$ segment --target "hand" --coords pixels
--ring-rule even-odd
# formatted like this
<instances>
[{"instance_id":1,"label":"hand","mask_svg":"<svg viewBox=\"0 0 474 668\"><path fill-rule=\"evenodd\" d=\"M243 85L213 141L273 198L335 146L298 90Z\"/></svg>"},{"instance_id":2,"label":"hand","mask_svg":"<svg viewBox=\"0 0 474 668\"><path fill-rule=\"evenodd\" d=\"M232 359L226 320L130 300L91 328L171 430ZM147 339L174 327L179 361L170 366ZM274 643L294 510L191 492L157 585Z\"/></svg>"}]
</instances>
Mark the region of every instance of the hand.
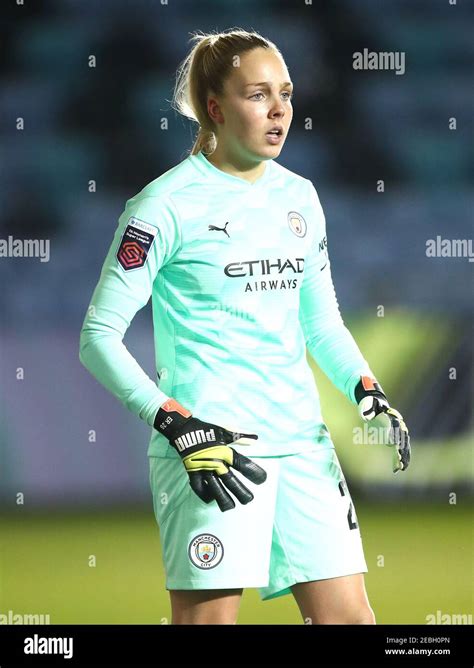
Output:
<instances>
[{"instance_id":1,"label":"hand","mask_svg":"<svg viewBox=\"0 0 474 668\"><path fill-rule=\"evenodd\" d=\"M234 494L240 503L246 504L253 500L253 494L232 472L229 467L233 467L253 483L260 484L266 480L266 472L253 461L237 452L227 445L244 437L258 440L258 435L232 432L220 426L197 419L174 399L170 399L161 406L155 418L154 427L167 437L170 443L180 455L190 479L191 488L205 502L217 501L220 510L224 512L235 507L235 503L226 488Z\"/></svg>"},{"instance_id":2,"label":"hand","mask_svg":"<svg viewBox=\"0 0 474 668\"><path fill-rule=\"evenodd\" d=\"M355 389L355 397L358 403L360 415L364 421L371 421L378 417L378 423L383 422L389 433L387 445L392 446L393 468L394 473L408 468L411 456L410 436L402 415L395 409L391 407L380 385L374 379L363 376Z\"/></svg>"}]
</instances>

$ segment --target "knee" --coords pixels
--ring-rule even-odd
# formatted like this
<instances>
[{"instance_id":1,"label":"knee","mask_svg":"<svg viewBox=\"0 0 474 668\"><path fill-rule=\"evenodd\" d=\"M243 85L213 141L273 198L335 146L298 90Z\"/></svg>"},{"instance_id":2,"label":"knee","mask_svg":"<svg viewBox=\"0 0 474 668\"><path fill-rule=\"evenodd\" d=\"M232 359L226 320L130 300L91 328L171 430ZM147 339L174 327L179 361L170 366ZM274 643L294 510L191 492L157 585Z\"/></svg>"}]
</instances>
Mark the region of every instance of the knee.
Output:
<instances>
[{"instance_id":1,"label":"knee","mask_svg":"<svg viewBox=\"0 0 474 668\"><path fill-rule=\"evenodd\" d=\"M316 615L313 618L309 617L307 618L311 624L347 624L351 625L366 624L370 624L375 625L376 623L374 612L370 607L365 606L358 608L354 608L343 611L334 612L334 611Z\"/></svg>"}]
</instances>

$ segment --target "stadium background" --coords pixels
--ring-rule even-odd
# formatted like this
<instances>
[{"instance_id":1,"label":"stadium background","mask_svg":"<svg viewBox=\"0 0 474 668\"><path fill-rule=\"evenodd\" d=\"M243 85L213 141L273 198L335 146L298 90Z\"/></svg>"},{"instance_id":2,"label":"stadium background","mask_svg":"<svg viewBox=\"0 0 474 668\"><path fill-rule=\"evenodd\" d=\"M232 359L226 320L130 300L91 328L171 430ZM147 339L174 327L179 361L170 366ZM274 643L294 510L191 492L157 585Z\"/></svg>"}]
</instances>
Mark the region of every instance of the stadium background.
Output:
<instances>
[{"instance_id":1,"label":"stadium background","mask_svg":"<svg viewBox=\"0 0 474 668\"><path fill-rule=\"evenodd\" d=\"M167 623L170 613L148 480L148 428L110 396L78 362L78 337L84 314L126 199L186 156L196 129L169 108L176 68L188 51L189 33L240 27L256 30L275 41L282 51L295 85L294 122L278 162L314 181L326 214L334 280L343 317L395 406L404 414L412 435L413 463L406 475L391 475L389 453L381 446L353 444L352 429L361 425L355 408L315 369L325 414L355 502L369 567L366 584L379 623L426 623L429 614L472 614L472 338L473 266L466 257L426 257L427 239L469 239L472 232L473 189L472 114L474 96L469 78L474 46L471 33L472 7L462 0L417 0L247 1L123 0L52 0L18 5L13 1L2 5L2 57L0 63L0 238L51 239L51 259L45 264L34 258L0 258L1 365L0 460L0 612L49 614L51 623ZM292 596L261 603L255 589L244 593L239 623L302 623ZM150 306L137 314L124 342L150 376L154 377ZM351 54L362 50L406 52L406 72L355 70ZM378 180L384 179L385 193L377 192ZM17 380L17 368L24 369L24 380ZM19 117L24 118L24 130L16 129ZM88 65L90 55L96 56L96 68ZM314 129L304 129L309 117Z\"/></svg>"}]
</instances>

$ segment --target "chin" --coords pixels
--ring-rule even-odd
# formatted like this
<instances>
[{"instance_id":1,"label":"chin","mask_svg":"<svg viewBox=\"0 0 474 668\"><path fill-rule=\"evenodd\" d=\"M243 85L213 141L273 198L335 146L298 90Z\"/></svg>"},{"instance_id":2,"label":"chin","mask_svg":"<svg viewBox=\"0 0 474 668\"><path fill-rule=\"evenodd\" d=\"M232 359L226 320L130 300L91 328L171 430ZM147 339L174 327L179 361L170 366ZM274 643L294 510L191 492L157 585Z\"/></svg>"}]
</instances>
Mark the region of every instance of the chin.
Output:
<instances>
[{"instance_id":1,"label":"chin","mask_svg":"<svg viewBox=\"0 0 474 668\"><path fill-rule=\"evenodd\" d=\"M283 148L283 144L279 145L270 145L270 144L261 149L256 151L256 154L260 156L262 160L268 159L272 159L279 156Z\"/></svg>"},{"instance_id":2,"label":"chin","mask_svg":"<svg viewBox=\"0 0 474 668\"><path fill-rule=\"evenodd\" d=\"M265 148L267 149L265 153L268 155L269 159L271 159L279 156L282 150L283 146L283 144L279 145L270 145Z\"/></svg>"}]
</instances>

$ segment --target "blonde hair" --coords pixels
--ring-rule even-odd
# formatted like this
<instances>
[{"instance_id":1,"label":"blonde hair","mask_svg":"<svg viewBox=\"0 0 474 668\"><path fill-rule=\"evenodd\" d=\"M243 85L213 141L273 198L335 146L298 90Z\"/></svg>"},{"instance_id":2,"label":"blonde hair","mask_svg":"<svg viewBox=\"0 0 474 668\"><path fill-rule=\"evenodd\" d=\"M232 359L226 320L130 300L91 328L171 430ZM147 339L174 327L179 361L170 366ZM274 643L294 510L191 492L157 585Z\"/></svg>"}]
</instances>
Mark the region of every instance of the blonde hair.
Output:
<instances>
[{"instance_id":1,"label":"blonde hair","mask_svg":"<svg viewBox=\"0 0 474 668\"><path fill-rule=\"evenodd\" d=\"M207 97L210 92L219 95L223 93L225 81L231 74L235 57L257 48L272 49L280 55L282 55L274 43L257 33L235 28L227 31L210 33L194 32L190 40L194 45L189 53L178 69L172 104L172 108L200 125L190 154L194 155L202 151L207 154L213 153L217 145L216 128L207 111Z\"/></svg>"}]
</instances>

